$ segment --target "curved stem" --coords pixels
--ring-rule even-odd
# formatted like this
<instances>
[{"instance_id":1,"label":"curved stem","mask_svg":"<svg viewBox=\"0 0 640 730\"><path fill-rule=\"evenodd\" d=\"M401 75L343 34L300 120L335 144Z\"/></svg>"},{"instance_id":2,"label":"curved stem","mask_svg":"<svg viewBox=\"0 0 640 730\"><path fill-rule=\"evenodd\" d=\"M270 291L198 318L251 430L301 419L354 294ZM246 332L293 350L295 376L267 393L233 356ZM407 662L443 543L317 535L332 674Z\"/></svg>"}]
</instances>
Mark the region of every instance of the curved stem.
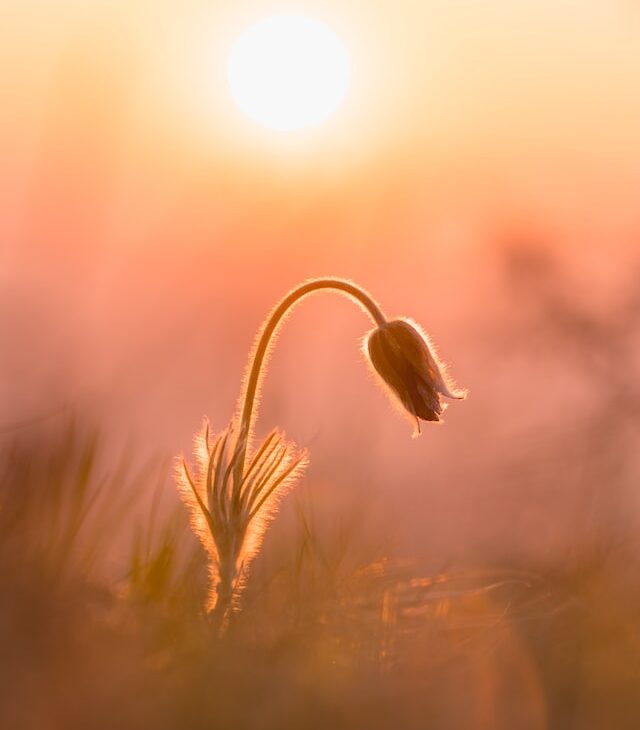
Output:
<instances>
[{"instance_id":1,"label":"curved stem","mask_svg":"<svg viewBox=\"0 0 640 730\"><path fill-rule=\"evenodd\" d=\"M239 424L240 434L244 433L246 437L240 445L241 450L236 463L236 478L241 478L244 470L244 464L258 388L262 369L269 350L269 344L283 318L289 310L303 298L313 292L324 289L333 289L357 301L378 326L385 324L386 318L377 304L363 289L348 281L336 278L321 278L308 281L289 292L276 307L268 318L261 332L253 357L243 401Z\"/></svg>"}]
</instances>

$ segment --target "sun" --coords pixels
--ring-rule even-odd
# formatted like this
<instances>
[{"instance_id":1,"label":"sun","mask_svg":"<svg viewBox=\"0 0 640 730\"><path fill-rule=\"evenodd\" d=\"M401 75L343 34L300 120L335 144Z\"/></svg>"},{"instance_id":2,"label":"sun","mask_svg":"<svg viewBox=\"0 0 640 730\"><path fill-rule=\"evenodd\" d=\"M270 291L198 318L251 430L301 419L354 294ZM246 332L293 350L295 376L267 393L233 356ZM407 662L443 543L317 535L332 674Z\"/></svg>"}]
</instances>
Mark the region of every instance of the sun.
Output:
<instances>
[{"instance_id":1,"label":"sun","mask_svg":"<svg viewBox=\"0 0 640 730\"><path fill-rule=\"evenodd\" d=\"M227 68L228 81L232 95L241 110L253 120L267 128L284 132L316 126L325 121L339 106L347 94L350 78L350 63L346 50L338 37L327 24L306 16L291 14L281 14L268 17L247 28L237 39L231 49Z\"/></svg>"}]
</instances>

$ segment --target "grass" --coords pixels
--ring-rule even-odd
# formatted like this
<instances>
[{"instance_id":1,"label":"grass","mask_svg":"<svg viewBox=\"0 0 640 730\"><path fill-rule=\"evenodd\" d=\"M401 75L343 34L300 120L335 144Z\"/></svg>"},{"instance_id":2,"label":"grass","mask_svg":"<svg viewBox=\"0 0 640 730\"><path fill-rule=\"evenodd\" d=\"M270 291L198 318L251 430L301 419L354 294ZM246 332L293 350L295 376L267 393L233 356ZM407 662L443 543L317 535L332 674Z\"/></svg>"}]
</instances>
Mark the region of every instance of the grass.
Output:
<instances>
[{"instance_id":1,"label":"grass","mask_svg":"<svg viewBox=\"0 0 640 730\"><path fill-rule=\"evenodd\" d=\"M299 495L291 500L289 518L279 522L255 565L238 618L224 637L218 638L204 609L207 587L207 564L182 511L166 504L172 493L170 469L160 464L134 474L125 460L114 470L105 462L106 444L96 431L67 423L48 436L40 432L23 433L4 445L0 490L0 645L0 704L6 728L25 728L360 728L531 727L632 728L640 714L637 691L640 624L640 591L619 584L625 563L618 547L577 556L560 565L474 566L437 576L419 576L410 560L401 560L355 507L337 519ZM153 494L146 519L123 542L129 492Z\"/></svg>"}]
</instances>

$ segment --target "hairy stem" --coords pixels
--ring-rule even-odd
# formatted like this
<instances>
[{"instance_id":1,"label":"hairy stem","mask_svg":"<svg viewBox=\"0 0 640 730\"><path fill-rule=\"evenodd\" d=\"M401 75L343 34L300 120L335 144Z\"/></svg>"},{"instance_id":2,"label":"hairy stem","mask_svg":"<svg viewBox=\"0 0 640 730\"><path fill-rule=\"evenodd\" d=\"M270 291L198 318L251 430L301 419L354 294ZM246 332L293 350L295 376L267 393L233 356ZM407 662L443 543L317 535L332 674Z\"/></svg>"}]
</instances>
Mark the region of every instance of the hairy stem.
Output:
<instances>
[{"instance_id":1,"label":"hairy stem","mask_svg":"<svg viewBox=\"0 0 640 730\"><path fill-rule=\"evenodd\" d=\"M234 475L236 481L242 478L247 449L250 438L252 422L262 370L268 354L271 340L286 313L303 298L316 291L327 289L337 291L355 300L369 315L376 325L382 326L387 320L379 307L367 292L349 281L337 278L320 278L306 282L294 289L285 296L269 316L263 328L254 353L244 395L239 423L239 432L247 437L241 443Z\"/></svg>"},{"instance_id":2,"label":"hairy stem","mask_svg":"<svg viewBox=\"0 0 640 730\"><path fill-rule=\"evenodd\" d=\"M215 636L220 636L224 633L227 621L230 614L233 595L233 580L235 577L235 555L232 560L226 559L226 569L223 574L217 587L217 602L211 614L211 619Z\"/></svg>"}]
</instances>

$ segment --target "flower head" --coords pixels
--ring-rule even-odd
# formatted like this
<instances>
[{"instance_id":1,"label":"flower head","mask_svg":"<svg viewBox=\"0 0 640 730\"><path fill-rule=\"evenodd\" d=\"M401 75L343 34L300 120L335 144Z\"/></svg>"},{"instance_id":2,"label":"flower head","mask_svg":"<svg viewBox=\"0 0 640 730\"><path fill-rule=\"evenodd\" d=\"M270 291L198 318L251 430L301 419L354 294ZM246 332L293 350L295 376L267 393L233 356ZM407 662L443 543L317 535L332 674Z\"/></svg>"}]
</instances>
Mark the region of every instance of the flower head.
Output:
<instances>
[{"instance_id":1,"label":"flower head","mask_svg":"<svg viewBox=\"0 0 640 730\"><path fill-rule=\"evenodd\" d=\"M400 401L408 413L416 419L417 433L420 433L420 419L427 421L438 421L446 406L441 401L441 396L457 399L465 398L465 392L456 388L447 375L445 367L438 359L428 337L414 324L404 319L386 321L369 333L366 344L370 362L384 383Z\"/></svg>"}]
</instances>

